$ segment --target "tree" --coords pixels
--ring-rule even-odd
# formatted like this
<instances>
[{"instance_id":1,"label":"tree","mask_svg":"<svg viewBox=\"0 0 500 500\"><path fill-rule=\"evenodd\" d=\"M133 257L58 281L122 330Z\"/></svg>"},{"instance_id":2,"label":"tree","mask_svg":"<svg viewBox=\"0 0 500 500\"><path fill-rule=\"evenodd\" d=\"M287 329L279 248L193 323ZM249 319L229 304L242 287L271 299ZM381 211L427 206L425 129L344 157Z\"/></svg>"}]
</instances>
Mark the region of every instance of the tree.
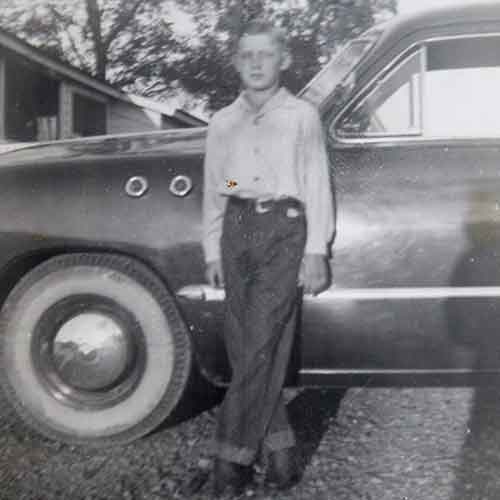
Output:
<instances>
[{"instance_id":1,"label":"tree","mask_svg":"<svg viewBox=\"0 0 500 500\"><path fill-rule=\"evenodd\" d=\"M185 47L185 57L174 67L165 67L163 75L165 79L177 80L189 91L197 96L207 96L209 109L217 109L234 99L239 89L238 78L230 62L231 45L242 24L255 17L260 17L273 20L288 31L290 48L294 62L284 76L284 84L294 93L304 86L342 45L374 24L375 20L392 15L396 12L397 0L301 0L293 2L287 0L183 0L184 8L193 15L199 35L198 43Z\"/></svg>"},{"instance_id":2,"label":"tree","mask_svg":"<svg viewBox=\"0 0 500 500\"><path fill-rule=\"evenodd\" d=\"M0 0L0 25L32 44L123 90L161 99L185 89L193 99L206 102L209 109L215 110L233 100L239 89L239 80L230 62L231 44L243 23L258 16L273 20L288 30L294 63L285 75L284 83L294 92L300 89L343 44L371 26L378 17L395 13L397 0L85 0ZM174 34L172 20L180 9L190 15L194 25L192 36L181 37ZM170 11L172 4L176 5L177 11Z\"/></svg>"},{"instance_id":3,"label":"tree","mask_svg":"<svg viewBox=\"0 0 500 500\"><path fill-rule=\"evenodd\" d=\"M163 63L165 57L176 45L170 23L166 21L162 0L65 0L64 2L53 0L0 0L0 25L32 44L78 67L97 78L108 81L119 87L133 86L137 78L141 77L145 67L148 75L155 73L150 68Z\"/></svg>"}]
</instances>

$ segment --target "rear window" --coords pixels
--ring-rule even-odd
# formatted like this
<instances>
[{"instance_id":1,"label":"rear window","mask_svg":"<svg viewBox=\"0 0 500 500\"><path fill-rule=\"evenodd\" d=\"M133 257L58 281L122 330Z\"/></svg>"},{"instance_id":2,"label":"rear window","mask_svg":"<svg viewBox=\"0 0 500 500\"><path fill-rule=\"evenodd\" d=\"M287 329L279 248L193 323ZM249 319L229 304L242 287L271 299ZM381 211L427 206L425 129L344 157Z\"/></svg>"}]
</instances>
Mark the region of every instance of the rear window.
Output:
<instances>
[{"instance_id":1,"label":"rear window","mask_svg":"<svg viewBox=\"0 0 500 500\"><path fill-rule=\"evenodd\" d=\"M500 138L499 90L500 86L500 35L483 35L424 42L402 57L398 58L383 71L365 90L335 125L335 136L347 138L378 138L400 136L412 136L426 138Z\"/></svg>"}]
</instances>

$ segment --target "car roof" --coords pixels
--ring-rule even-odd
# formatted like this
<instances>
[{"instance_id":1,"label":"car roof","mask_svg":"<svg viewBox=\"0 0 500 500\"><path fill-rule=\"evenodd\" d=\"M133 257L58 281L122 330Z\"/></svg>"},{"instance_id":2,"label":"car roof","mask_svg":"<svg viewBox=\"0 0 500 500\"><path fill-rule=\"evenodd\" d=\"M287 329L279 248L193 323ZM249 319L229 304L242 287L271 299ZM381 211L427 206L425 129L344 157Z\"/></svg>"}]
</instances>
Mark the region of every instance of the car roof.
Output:
<instances>
[{"instance_id":1,"label":"car roof","mask_svg":"<svg viewBox=\"0 0 500 500\"><path fill-rule=\"evenodd\" d=\"M460 4L423 10L418 12L398 15L391 19L373 27L384 30L370 57L376 57L378 53L382 53L386 51L388 47L393 45L406 36L425 29L428 30L450 27L450 32L457 26L464 24L470 24L486 22L492 22L500 20L500 2L493 1L474 4Z\"/></svg>"},{"instance_id":2,"label":"car roof","mask_svg":"<svg viewBox=\"0 0 500 500\"><path fill-rule=\"evenodd\" d=\"M408 31L407 25L410 24L416 28L432 25L454 24L460 22L473 22L489 20L493 17L500 16L500 3L498 0L492 1L481 1L474 3L462 3L458 0L455 4L424 9L413 13L403 14L396 16L389 21L399 24L404 31Z\"/></svg>"},{"instance_id":3,"label":"car roof","mask_svg":"<svg viewBox=\"0 0 500 500\"><path fill-rule=\"evenodd\" d=\"M477 28L481 27L482 32L500 31L497 27L496 23L500 22L500 0L494 1L484 1L477 4L459 4L451 6L429 8L415 13L399 14L388 20L374 25L352 41L375 38L374 44L354 66L343 81L349 81L352 74L357 76L352 80L354 84L349 90L349 94L355 94L366 85L381 68L390 60L394 58L396 52L404 48L403 39L413 39L409 45L419 40L451 36L457 33L473 34ZM326 97L318 105L322 112L330 112L335 102L331 95ZM327 70L329 64L335 64L334 58L312 80L305 89L323 72Z\"/></svg>"}]
</instances>

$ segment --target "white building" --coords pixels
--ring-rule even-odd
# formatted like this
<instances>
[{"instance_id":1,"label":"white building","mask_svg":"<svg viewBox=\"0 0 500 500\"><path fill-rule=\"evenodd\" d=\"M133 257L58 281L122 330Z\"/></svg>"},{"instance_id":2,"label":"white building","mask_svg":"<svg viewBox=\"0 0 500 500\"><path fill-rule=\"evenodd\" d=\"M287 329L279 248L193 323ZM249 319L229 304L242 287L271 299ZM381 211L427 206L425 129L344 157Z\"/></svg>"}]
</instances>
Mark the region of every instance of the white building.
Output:
<instances>
[{"instance_id":1,"label":"white building","mask_svg":"<svg viewBox=\"0 0 500 500\"><path fill-rule=\"evenodd\" d=\"M48 55L0 28L0 142L18 142L60 139L82 136L148 131L172 128L181 128L206 125L205 121L184 111L153 100L121 92L112 86L68 64Z\"/></svg>"}]
</instances>

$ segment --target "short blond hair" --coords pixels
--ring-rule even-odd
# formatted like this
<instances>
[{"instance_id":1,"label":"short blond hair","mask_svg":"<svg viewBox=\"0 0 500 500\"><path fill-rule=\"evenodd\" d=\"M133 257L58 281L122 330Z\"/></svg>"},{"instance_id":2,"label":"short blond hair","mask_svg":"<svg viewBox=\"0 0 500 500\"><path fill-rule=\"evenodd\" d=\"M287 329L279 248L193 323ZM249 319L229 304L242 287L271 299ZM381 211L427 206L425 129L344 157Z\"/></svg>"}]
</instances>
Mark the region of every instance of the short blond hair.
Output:
<instances>
[{"instance_id":1,"label":"short blond hair","mask_svg":"<svg viewBox=\"0 0 500 500\"><path fill-rule=\"evenodd\" d=\"M288 46L287 33L284 29L268 21L260 19L253 19L242 26L238 34L235 45L235 49L237 49L240 40L244 37L248 35L268 34L272 36L275 41L281 46L282 50L287 50Z\"/></svg>"}]
</instances>

